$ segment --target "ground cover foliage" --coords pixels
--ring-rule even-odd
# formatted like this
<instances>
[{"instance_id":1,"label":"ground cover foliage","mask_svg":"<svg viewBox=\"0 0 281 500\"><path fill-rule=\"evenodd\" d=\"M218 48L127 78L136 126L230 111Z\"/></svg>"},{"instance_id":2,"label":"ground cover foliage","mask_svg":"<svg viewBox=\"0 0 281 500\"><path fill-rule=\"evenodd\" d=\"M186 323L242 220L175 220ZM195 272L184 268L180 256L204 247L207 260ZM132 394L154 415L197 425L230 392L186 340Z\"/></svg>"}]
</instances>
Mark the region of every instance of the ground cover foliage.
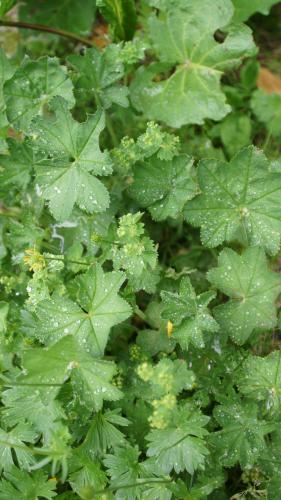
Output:
<instances>
[{"instance_id":1,"label":"ground cover foliage","mask_svg":"<svg viewBox=\"0 0 281 500\"><path fill-rule=\"evenodd\" d=\"M280 348L281 240L281 92L268 92L260 83L260 64L278 74L278 32L281 24L280 7L273 0L110 0L24 1L3 0L0 5L2 48L0 52L0 262L0 381L1 389L0 434L0 500L74 499L220 500L261 498L275 500L281 499L281 353Z\"/></svg>"}]
</instances>

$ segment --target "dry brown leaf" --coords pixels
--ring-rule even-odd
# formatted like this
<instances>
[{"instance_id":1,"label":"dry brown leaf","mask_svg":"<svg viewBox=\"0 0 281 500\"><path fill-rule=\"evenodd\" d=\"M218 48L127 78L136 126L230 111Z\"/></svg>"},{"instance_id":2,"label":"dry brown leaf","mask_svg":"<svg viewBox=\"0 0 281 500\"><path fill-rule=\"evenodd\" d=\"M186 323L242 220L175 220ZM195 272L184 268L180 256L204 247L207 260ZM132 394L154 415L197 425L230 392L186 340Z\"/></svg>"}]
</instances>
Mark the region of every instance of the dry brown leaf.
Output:
<instances>
[{"instance_id":1,"label":"dry brown leaf","mask_svg":"<svg viewBox=\"0 0 281 500\"><path fill-rule=\"evenodd\" d=\"M272 93L276 93L281 94L281 78L275 74L274 74L268 69L264 67L261 67L259 73L257 83L257 87L265 92L270 94Z\"/></svg>"},{"instance_id":2,"label":"dry brown leaf","mask_svg":"<svg viewBox=\"0 0 281 500\"><path fill-rule=\"evenodd\" d=\"M110 40L108 34L108 26L104 24L100 24L100 25L94 27L93 36L92 35L92 40L97 47L97 48L102 49L106 47L110 42Z\"/></svg>"}]
</instances>

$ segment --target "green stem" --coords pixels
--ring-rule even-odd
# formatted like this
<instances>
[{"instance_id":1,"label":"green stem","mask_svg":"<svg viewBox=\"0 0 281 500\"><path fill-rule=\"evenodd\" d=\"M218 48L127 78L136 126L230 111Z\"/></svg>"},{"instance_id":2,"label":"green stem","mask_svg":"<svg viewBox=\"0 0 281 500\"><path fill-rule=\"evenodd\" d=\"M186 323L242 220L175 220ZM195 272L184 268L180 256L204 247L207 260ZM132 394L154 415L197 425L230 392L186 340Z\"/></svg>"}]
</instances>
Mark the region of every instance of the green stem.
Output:
<instances>
[{"instance_id":1,"label":"green stem","mask_svg":"<svg viewBox=\"0 0 281 500\"><path fill-rule=\"evenodd\" d=\"M265 137L264 144L263 142L262 148L265 152L266 150L267 149L271 139L271 135L272 135L270 131L268 131Z\"/></svg>"},{"instance_id":2,"label":"green stem","mask_svg":"<svg viewBox=\"0 0 281 500\"><path fill-rule=\"evenodd\" d=\"M20 214L21 210L17 208L11 209L10 207L10 209L2 207L0 209L0 216L5 217L16 217Z\"/></svg>"},{"instance_id":3,"label":"green stem","mask_svg":"<svg viewBox=\"0 0 281 500\"><path fill-rule=\"evenodd\" d=\"M71 263L75 264L82 265L90 266L92 263L85 262L81 261L78 261L66 258L62 255L63 258L50 257L46 257L44 254L44 259L47 260L61 261L62 262Z\"/></svg>"},{"instance_id":4,"label":"green stem","mask_svg":"<svg viewBox=\"0 0 281 500\"><path fill-rule=\"evenodd\" d=\"M133 488L144 485L157 484L170 484L172 481L172 479L162 479L164 480L158 479L147 479L149 480L140 481L136 483L133 483L115 487L111 486L104 490L99 490L93 493L94 497L98 495L106 494L106 492L111 491L118 491L122 489L126 489Z\"/></svg>"},{"instance_id":5,"label":"green stem","mask_svg":"<svg viewBox=\"0 0 281 500\"><path fill-rule=\"evenodd\" d=\"M109 115L106 112L106 127L111 139L112 143L113 146L116 147L118 146L118 139L115 133L113 126L112 121Z\"/></svg>"},{"instance_id":6,"label":"green stem","mask_svg":"<svg viewBox=\"0 0 281 500\"><path fill-rule=\"evenodd\" d=\"M137 306L134 310L134 313L148 325L152 328L156 328L155 327L149 320L144 312Z\"/></svg>"},{"instance_id":7,"label":"green stem","mask_svg":"<svg viewBox=\"0 0 281 500\"><path fill-rule=\"evenodd\" d=\"M45 32L67 38L77 43L81 43L89 47L95 46L94 42L90 40L70 32L56 28L51 27L39 24L36 24L19 21L8 21L0 20L0 26L14 27L19 28L29 29L37 31Z\"/></svg>"},{"instance_id":8,"label":"green stem","mask_svg":"<svg viewBox=\"0 0 281 500\"><path fill-rule=\"evenodd\" d=\"M135 314L145 322L147 322L147 319L145 313L138 307L136 307L135 311L134 309Z\"/></svg>"},{"instance_id":9,"label":"green stem","mask_svg":"<svg viewBox=\"0 0 281 500\"><path fill-rule=\"evenodd\" d=\"M99 107L102 109L103 109L105 115L106 127L111 139L112 143L113 146L116 147L118 146L118 140L114 130L112 122L110 117L107 113L105 109L103 107L102 102L99 95L97 91L94 90L94 94L97 107Z\"/></svg>"},{"instance_id":10,"label":"green stem","mask_svg":"<svg viewBox=\"0 0 281 500\"><path fill-rule=\"evenodd\" d=\"M61 455L59 452L55 453L55 451L51 450L46 450L38 448L32 446L22 445L16 442L12 442L12 440L4 441L6 440L0 440L0 446L9 447L9 448L18 449L27 452L27 451L33 455L40 455L49 457L50 455L54 456L57 454L59 458Z\"/></svg>"}]
</instances>

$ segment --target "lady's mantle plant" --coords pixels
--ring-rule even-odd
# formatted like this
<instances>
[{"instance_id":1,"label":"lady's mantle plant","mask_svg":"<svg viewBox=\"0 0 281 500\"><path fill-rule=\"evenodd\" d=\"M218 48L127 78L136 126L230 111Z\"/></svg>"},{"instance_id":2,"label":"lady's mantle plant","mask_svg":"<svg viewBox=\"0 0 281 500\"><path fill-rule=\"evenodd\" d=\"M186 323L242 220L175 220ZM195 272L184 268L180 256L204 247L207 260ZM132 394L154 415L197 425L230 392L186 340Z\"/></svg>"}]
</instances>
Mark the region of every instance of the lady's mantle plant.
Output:
<instances>
[{"instance_id":1,"label":"lady's mantle plant","mask_svg":"<svg viewBox=\"0 0 281 500\"><path fill-rule=\"evenodd\" d=\"M281 288L280 259L281 219L281 192L280 145L276 116L281 99L256 89L258 49L246 20L256 12L267 14L274 1L257 0L249 5L239 0L108 0L23 2L0 1L1 25L19 27L41 24L41 31L2 31L6 47L0 51L0 177L1 183L0 228L1 241L0 314L1 405L0 422L0 500L72 499L167 500L173 499L210 500L263 498L277 500L281 497L281 359L278 311Z\"/></svg>"}]
</instances>

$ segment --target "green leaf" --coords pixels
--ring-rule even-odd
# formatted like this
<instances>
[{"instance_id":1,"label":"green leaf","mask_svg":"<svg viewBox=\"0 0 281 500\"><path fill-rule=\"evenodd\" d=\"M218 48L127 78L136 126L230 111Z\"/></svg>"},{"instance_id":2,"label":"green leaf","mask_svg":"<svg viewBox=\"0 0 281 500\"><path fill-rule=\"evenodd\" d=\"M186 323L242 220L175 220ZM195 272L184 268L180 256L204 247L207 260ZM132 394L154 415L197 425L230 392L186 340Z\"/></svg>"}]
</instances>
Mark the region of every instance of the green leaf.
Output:
<instances>
[{"instance_id":1,"label":"green leaf","mask_svg":"<svg viewBox=\"0 0 281 500\"><path fill-rule=\"evenodd\" d=\"M280 433L277 427L275 432L272 433L268 441L267 446L264 452L261 456L259 460L258 464L263 474L268 477L281 477L280 470L280 458L281 444Z\"/></svg>"},{"instance_id":2,"label":"green leaf","mask_svg":"<svg viewBox=\"0 0 281 500\"><path fill-rule=\"evenodd\" d=\"M124 65L121 58L121 45L110 44L101 52L95 48L87 49L83 55L72 55L67 59L79 75L76 85L78 94L90 98L94 96L97 106L102 105L104 109L107 109L114 103L126 108L129 104L127 97L128 91L127 87L118 83L124 75Z\"/></svg>"},{"instance_id":3,"label":"green leaf","mask_svg":"<svg viewBox=\"0 0 281 500\"><path fill-rule=\"evenodd\" d=\"M218 330L218 325L208 311L208 305L210 301L214 299L215 295L213 292L206 292L197 296L194 289L191 284L190 280L187 276L180 281L179 293L175 293L166 291L161 291L161 297L164 305L162 313L162 317L173 323L172 332L172 339L179 343L182 348L187 350L191 342L196 348L201 348L205 346L203 332L214 332Z\"/></svg>"},{"instance_id":4,"label":"green leaf","mask_svg":"<svg viewBox=\"0 0 281 500\"><path fill-rule=\"evenodd\" d=\"M23 357L23 366L26 374L21 377L20 383L24 385L29 385L41 387L45 387L47 391L51 392L52 387L61 385L70 377L75 392L83 401L85 407L93 408L97 411L101 409L104 400L114 401L120 398L121 392L110 383L115 371L115 367L113 363L94 358L83 349L73 337L69 335L63 338L54 345L48 348L44 348L40 347L26 351Z\"/></svg>"},{"instance_id":5,"label":"green leaf","mask_svg":"<svg viewBox=\"0 0 281 500\"><path fill-rule=\"evenodd\" d=\"M32 121L33 149L37 152L38 158L36 172L36 179L42 191L42 196L49 201L49 207L51 212L57 220L63 221L71 215L74 205L77 204L81 209L91 213L105 211L109 205L109 196L107 190L101 181L97 179L96 175L107 175L111 173L111 165L108 155L100 151L99 144L99 136L104 127L104 116L101 111L97 111L95 115L90 115L85 123L79 123L75 121L69 111L66 101L57 96L52 102L52 109L55 113L56 118L37 118Z\"/></svg>"},{"instance_id":6,"label":"green leaf","mask_svg":"<svg viewBox=\"0 0 281 500\"><path fill-rule=\"evenodd\" d=\"M1 0L0 3L0 17L2 17L15 5L17 0Z\"/></svg>"},{"instance_id":7,"label":"green leaf","mask_svg":"<svg viewBox=\"0 0 281 500\"><path fill-rule=\"evenodd\" d=\"M137 163L134 170L134 181L129 189L129 193L138 203L142 207L148 208L151 215L154 220L163 220L169 217L177 217L182 210L186 202L194 196L196 192L196 186L192 174L193 160L189 157L185 155L181 155L170 161L162 161L155 156L143 163Z\"/></svg>"},{"instance_id":8,"label":"green leaf","mask_svg":"<svg viewBox=\"0 0 281 500\"><path fill-rule=\"evenodd\" d=\"M101 466L99 462L94 460L84 453L78 448L70 459L70 469L69 482L72 488L79 496L79 498L89 498L91 491L94 498L96 490L97 491L105 489L107 479L103 470L101 470Z\"/></svg>"},{"instance_id":9,"label":"green leaf","mask_svg":"<svg viewBox=\"0 0 281 500\"><path fill-rule=\"evenodd\" d=\"M251 143L251 134L252 126L251 119L247 115L240 113L231 113L221 122L220 126L220 134L222 142L225 147L227 152L231 157L237 153L241 149Z\"/></svg>"},{"instance_id":10,"label":"green leaf","mask_svg":"<svg viewBox=\"0 0 281 500\"><path fill-rule=\"evenodd\" d=\"M246 57L256 52L250 28L237 23L239 6L249 13L266 8L266 0L185 0L23 0L1 18L1 10L14 0L0 0L0 24L8 24L0 34L7 56L0 50L0 295L0 499L7 500L102 500L222 500L258 496L279 500L281 469L281 350L281 178L279 96L258 91L259 57ZM276 7L262 28L256 15L250 22L256 40L266 39L270 28L277 37L278 11ZM260 147L264 137L269 160L252 143ZM270 64L276 66L277 53L271 45ZM35 29L22 29L30 21Z\"/></svg>"},{"instance_id":11,"label":"green leaf","mask_svg":"<svg viewBox=\"0 0 281 500\"><path fill-rule=\"evenodd\" d=\"M29 387L25 387L15 386L3 392L2 397L2 401L5 407L3 409L3 422L7 425L13 426L18 424L27 422L33 426L38 432L43 434L44 441L48 441L58 422L66 416L58 400L50 400L49 398L45 398L43 392L31 391Z\"/></svg>"},{"instance_id":12,"label":"green leaf","mask_svg":"<svg viewBox=\"0 0 281 500\"><path fill-rule=\"evenodd\" d=\"M8 123L6 115L6 105L4 97L4 93L3 90L5 82L11 78L14 72L14 69L11 63L6 56L4 50L0 47L0 128L5 127ZM0 8L1 10L1 3Z\"/></svg>"},{"instance_id":13,"label":"green leaf","mask_svg":"<svg viewBox=\"0 0 281 500\"><path fill-rule=\"evenodd\" d=\"M238 384L240 392L252 399L265 402L265 406L267 411L271 410L275 411L280 409L281 397L281 351L273 351L267 357L249 356L242 366Z\"/></svg>"},{"instance_id":14,"label":"green leaf","mask_svg":"<svg viewBox=\"0 0 281 500\"><path fill-rule=\"evenodd\" d=\"M58 59L46 56L34 61L31 60L27 57L24 58L21 65L14 74L11 79L6 82L4 86L4 94L6 102L8 120L12 123L14 127L20 130L27 131L32 120L35 116L44 112L44 108L51 100L55 96L63 96L67 103L67 106L71 108L75 103L72 90L73 86L71 81L68 77L65 67L60 65Z\"/></svg>"},{"instance_id":15,"label":"green leaf","mask_svg":"<svg viewBox=\"0 0 281 500\"><path fill-rule=\"evenodd\" d=\"M149 443L147 454L150 457L154 457L156 464L164 474L169 473L173 468L177 474L187 469L188 473L192 474L198 469L203 468L205 457L208 453L203 437L209 433L204 428L210 418L201 414L199 410L195 409L187 403L180 408L175 409L173 413L173 423L169 425L166 429L157 430L153 430L146 436Z\"/></svg>"},{"instance_id":16,"label":"green leaf","mask_svg":"<svg viewBox=\"0 0 281 500\"><path fill-rule=\"evenodd\" d=\"M245 245L258 245L262 247L269 253L274 255L278 252L280 244L281 228L281 207L279 210L279 202L281 190L281 175L277 173L271 173L270 165L263 153L252 146L239 152L228 164L217 160L203 160L199 162L198 177L201 194L186 204L185 211L185 216L188 222L197 227L201 226L201 238L204 245L210 247L215 247L222 243L239 239Z\"/></svg>"},{"instance_id":17,"label":"green leaf","mask_svg":"<svg viewBox=\"0 0 281 500\"><path fill-rule=\"evenodd\" d=\"M240 255L228 248L223 250L219 256L218 261L218 267L210 270L207 275L209 281L217 288L230 297L229 301L216 307L214 311L215 317L221 327L222 332L227 334L239 345L243 344L249 337L255 328L264 329L272 328L276 325L277 321L275 302L281 291L281 277L268 269L266 257L262 249L255 247L250 247Z\"/></svg>"},{"instance_id":18,"label":"green leaf","mask_svg":"<svg viewBox=\"0 0 281 500\"><path fill-rule=\"evenodd\" d=\"M133 0L97 0L97 6L108 23L110 24L114 39L119 41L122 40L130 40L132 39L136 29L137 21L135 1Z\"/></svg>"},{"instance_id":19,"label":"green leaf","mask_svg":"<svg viewBox=\"0 0 281 500\"><path fill-rule=\"evenodd\" d=\"M43 471L33 471L31 476L26 472L15 467L13 467L10 471L5 473L5 476L0 483L0 500L38 500L42 498L49 500L56 496L55 490L56 486L56 481L49 479Z\"/></svg>"},{"instance_id":20,"label":"green leaf","mask_svg":"<svg viewBox=\"0 0 281 500\"><path fill-rule=\"evenodd\" d=\"M57 0L49 0L46 2L40 3L36 0L29 0L20 6L20 20L35 23L46 25L55 28L63 29L67 31L85 35L90 33L95 16L95 0L83 0L83 7L82 9L80 0L65 0L62 2L57 2Z\"/></svg>"},{"instance_id":21,"label":"green leaf","mask_svg":"<svg viewBox=\"0 0 281 500\"><path fill-rule=\"evenodd\" d=\"M262 454L266 447L264 436L270 432L275 428L275 424L269 423L264 420L259 420L257 416L258 408L255 403L243 401L243 404L232 402L228 404L217 406L214 411L214 416L222 428L222 430L215 432L211 435L211 441L216 445L216 451L222 464L228 467L234 466L238 461L242 467L249 467L253 466Z\"/></svg>"},{"instance_id":22,"label":"green leaf","mask_svg":"<svg viewBox=\"0 0 281 500\"><path fill-rule=\"evenodd\" d=\"M184 0L146 0L146 1L150 6L160 10L167 11L173 10L176 9L189 10L192 6L192 2Z\"/></svg>"},{"instance_id":23,"label":"green leaf","mask_svg":"<svg viewBox=\"0 0 281 500\"><path fill-rule=\"evenodd\" d=\"M170 500L172 497L172 493L170 489L170 483L173 481L168 479L159 480L155 479L155 480L148 481L146 488L142 493L142 498L146 500Z\"/></svg>"},{"instance_id":24,"label":"green leaf","mask_svg":"<svg viewBox=\"0 0 281 500\"><path fill-rule=\"evenodd\" d=\"M11 430L10 431L6 431L0 428L0 470L10 470L14 464L15 458L20 467L27 469L30 465L34 463L34 455L30 451L28 447L25 443L34 443L38 437L35 431L30 428L30 426L24 423L20 423Z\"/></svg>"},{"instance_id":25,"label":"green leaf","mask_svg":"<svg viewBox=\"0 0 281 500\"><path fill-rule=\"evenodd\" d=\"M16 217L13 218L11 217L8 223L8 230L6 233L5 243L10 249L13 256L14 262L22 262L23 254L26 249L33 247L40 243L44 235L44 231L37 223L33 218L32 214L25 214L27 215L22 217L22 222L18 221Z\"/></svg>"},{"instance_id":26,"label":"green leaf","mask_svg":"<svg viewBox=\"0 0 281 500\"><path fill-rule=\"evenodd\" d=\"M91 456L104 454L109 449L123 446L125 439L125 435L115 426L127 426L131 423L127 419L119 415L119 410L114 410L112 411L107 411L104 413L98 413L94 418L88 431L85 439L82 445L83 450Z\"/></svg>"},{"instance_id":27,"label":"green leaf","mask_svg":"<svg viewBox=\"0 0 281 500\"><path fill-rule=\"evenodd\" d=\"M173 351L174 346L167 334L166 329L162 328L163 329L156 330L148 329L140 330L137 337L136 342L139 347L146 353L148 353L151 357L161 352L167 353Z\"/></svg>"},{"instance_id":28,"label":"green leaf","mask_svg":"<svg viewBox=\"0 0 281 500\"><path fill-rule=\"evenodd\" d=\"M83 347L87 349L95 356L102 356L106 346L111 327L123 321L129 317L131 313L131 309L128 303L117 294L124 280L124 275L117 271L105 273L99 264L89 269L86 273L78 277L76 281L78 288L77 300L78 304L69 299L53 295L52 299L41 302L35 311L39 321L38 330L36 334L39 340L48 345L53 344L66 335L73 335L79 344Z\"/></svg>"},{"instance_id":29,"label":"green leaf","mask_svg":"<svg viewBox=\"0 0 281 500\"><path fill-rule=\"evenodd\" d=\"M269 14L270 8L279 1L275 0L253 0L249 1L241 0L231 0L234 6L234 10L233 21L236 22L242 22L247 21L247 19L255 13L258 12L264 15Z\"/></svg>"},{"instance_id":30,"label":"green leaf","mask_svg":"<svg viewBox=\"0 0 281 500\"><path fill-rule=\"evenodd\" d=\"M276 137L280 136L281 132L281 127L280 123L281 117L281 95L273 93L271 94L266 93L261 90L256 90L252 96L251 103L251 107L258 120L263 123L264 123L270 135Z\"/></svg>"},{"instance_id":31,"label":"green leaf","mask_svg":"<svg viewBox=\"0 0 281 500\"><path fill-rule=\"evenodd\" d=\"M241 69L240 73L240 77L242 88L247 92L251 92L255 89L257 85L257 81L259 74L260 69L260 65L257 59L253 58L246 61L246 62Z\"/></svg>"},{"instance_id":32,"label":"green leaf","mask_svg":"<svg viewBox=\"0 0 281 500\"><path fill-rule=\"evenodd\" d=\"M119 500L136 500L140 498L146 498L144 491L155 482L156 484L164 480L156 477L154 464L150 464L147 462L140 462L138 461L140 453L137 446L133 447L134 446L126 445L128 446L116 449L114 455L106 455L104 462L105 466L109 469L107 471L111 478L111 486L116 489L115 498ZM166 497L158 497L152 496L152 500L160 499L169 500L170 496ZM167 478L165 478L167 483Z\"/></svg>"},{"instance_id":33,"label":"green leaf","mask_svg":"<svg viewBox=\"0 0 281 500\"><path fill-rule=\"evenodd\" d=\"M202 124L207 119L220 120L230 111L230 107L226 102L226 98L220 87L220 79L224 72L239 65L243 57L251 55L255 52L255 47L248 27L235 25L230 27L226 39L221 43L217 43L214 38L214 32L223 27L230 21L233 10L230 0L206 0L199 2L195 0L189 0L189 9L185 11L175 9L167 13L164 18L153 16L149 22L150 34L156 55L162 63L151 64L148 68L142 67L138 70L131 87L131 94L132 102L136 109L143 112L146 117L163 121L169 125L177 128L189 123Z\"/></svg>"},{"instance_id":34,"label":"green leaf","mask_svg":"<svg viewBox=\"0 0 281 500\"><path fill-rule=\"evenodd\" d=\"M280 497L281 493L281 477L279 476L275 477L272 477L267 486L267 490L268 500L274 500Z\"/></svg>"},{"instance_id":35,"label":"green leaf","mask_svg":"<svg viewBox=\"0 0 281 500\"><path fill-rule=\"evenodd\" d=\"M105 465L108 469L108 473L112 480L112 486L121 487L127 485L132 485L131 488L117 490L116 495L116 499L129 500L137 498L138 485L136 484L140 478L142 478L145 471L137 460L140 454L137 447L126 447L117 449L115 455L106 455L104 462Z\"/></svg>"},{"instance_id":36,"label":"green leaf","mask_svg":"<svg viewBox=\"0 0 281 500\"><path fill-rule=\"evenodd\" d=\"M3 186L9 186L14 185L20 188L26 188L31 178L31 170L35 163L34 153L27 141L19 142L13 139L7 140L9 151L9 155L0 155L0 180Z\"/></svg>"}]
</instances>

